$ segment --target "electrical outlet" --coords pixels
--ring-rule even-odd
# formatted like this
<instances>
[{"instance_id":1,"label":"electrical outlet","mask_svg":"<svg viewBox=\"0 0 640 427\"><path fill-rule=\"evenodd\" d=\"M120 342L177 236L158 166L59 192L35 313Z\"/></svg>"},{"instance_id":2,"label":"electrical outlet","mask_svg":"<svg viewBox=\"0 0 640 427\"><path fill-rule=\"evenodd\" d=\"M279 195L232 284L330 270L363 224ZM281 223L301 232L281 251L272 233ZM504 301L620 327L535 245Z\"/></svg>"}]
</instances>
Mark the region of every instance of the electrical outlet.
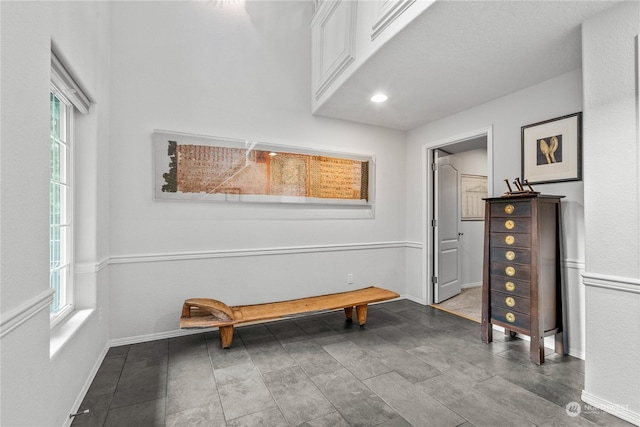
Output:
<instances>
[{"instance_id":1,"label":"electrical outlet","mask_svg":"<svg viewBox=\"0 0 640 427\"><path fill-rule=\"evenodd\" d=\"M347 284L352 285L354 283L353 280L353 274L349 273L348 275L347 273Z\"/></svg>"}]
</instances>

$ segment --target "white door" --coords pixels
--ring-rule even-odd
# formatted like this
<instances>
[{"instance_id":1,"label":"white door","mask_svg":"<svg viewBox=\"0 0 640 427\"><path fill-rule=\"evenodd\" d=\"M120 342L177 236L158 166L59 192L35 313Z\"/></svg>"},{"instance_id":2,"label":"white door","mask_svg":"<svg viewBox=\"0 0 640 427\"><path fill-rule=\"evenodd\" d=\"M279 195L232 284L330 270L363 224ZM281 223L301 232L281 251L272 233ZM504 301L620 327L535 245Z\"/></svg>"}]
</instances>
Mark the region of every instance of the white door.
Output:
<instances>
[{"instance_id":1,"label":"white door","mask_svg":"<svg viewBox=\"0 0 640 427\"><path fill-rule=\"evenodd\" d=\"M434 285L435 303L439 303L456 295L461 292L461 284L459 278L459 250L458 246L460 235L458 231L458 222L459 218L458 205L459 196L458 183L458 171L438 150L434 150L433 180L434 184L434 222L433 226L434 234L434 274L432 278Z\"/></svg>"}]
</instances>

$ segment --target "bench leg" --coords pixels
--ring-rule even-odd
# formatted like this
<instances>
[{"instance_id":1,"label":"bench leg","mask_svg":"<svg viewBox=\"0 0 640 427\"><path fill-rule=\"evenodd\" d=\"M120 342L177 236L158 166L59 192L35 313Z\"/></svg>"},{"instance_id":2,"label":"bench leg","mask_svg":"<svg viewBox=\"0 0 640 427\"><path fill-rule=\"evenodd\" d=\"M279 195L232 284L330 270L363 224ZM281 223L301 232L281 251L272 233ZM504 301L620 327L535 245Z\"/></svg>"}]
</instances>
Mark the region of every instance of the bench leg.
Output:
<instances>
[{"instance_id":1,"label":"bench leg","mask_svg":"<svg viewBox=\"0 0 640 427\"><path fill-rule=\"evenodd\" d=\"M345 307L344 310L346 317L347 324L348 323L352 323L353 319L353 307Z\"/></svg>"},{"instance_id":2,"label":"bench leg","mask_svg":"<svg viewBox=\"0 0 640 427\"><path fill-rule=\"evenodd\" d=\"M232 342L233 336L233 325L229 325L231 326L223 326L219 327L220 336L222 348L226 349L230 348Z\"/></svg>"},{"instance_id":3,"label":"bench leg","mask_svg":"<svg viewBox=\"0 0 640 427\"><path fill-rule=\"evenodd\" d=\"M368 306L366 304L364 305L360 305L356 306L356 311L358 319L359 325L362 326L366 323L367 314L367 310Z\"/></svg>"}]
</instances>

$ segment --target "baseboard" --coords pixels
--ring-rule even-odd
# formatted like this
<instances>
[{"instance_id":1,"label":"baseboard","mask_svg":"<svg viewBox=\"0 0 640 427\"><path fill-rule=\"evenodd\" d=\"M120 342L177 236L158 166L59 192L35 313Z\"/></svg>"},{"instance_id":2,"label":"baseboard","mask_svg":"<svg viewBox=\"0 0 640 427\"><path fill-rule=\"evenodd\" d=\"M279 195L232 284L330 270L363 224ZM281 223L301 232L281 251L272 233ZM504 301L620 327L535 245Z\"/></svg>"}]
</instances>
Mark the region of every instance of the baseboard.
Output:
<instances>
[{"instance_id":1,"label":"baseboard","mask_svg":"<svg viewBox=\"0 0 640 427\"><path fill-rule=\"evenodd\" d=\"M110 340L109 345L110 347L114 347L141 343L184 336L198 334L217 330L219 328L203 328L201 329L181 329L163 332L116 339Z\"/></svg>"},{"instance_id":2,"label":"baseboard","mask_svg":"<svg viewBox=\"0 0 640 427\"><path fill-rule=\"evenodd\" d=\"M640 427L640 413L634 412L629 409L628 405L624 405L613 403L587 392L583 390L582 392L581 399L589 406L586 408L582 408L582 411L603 411Z\"/></svg>"},{"instance_id":3,"label":"baseboard","mask_svg":"<svg viewBox=\"0 0 640 427\"><path fill-rule=\"evenodd\" d=\"M426 306L427 304L427 302L419 298L407 294L403 294L402 296L401 294L401 299L406 299L413 302Z\"/></svg>"},{"instance_id":4,"label":"baseboard","mask_svg":"<svg viewBox=\"0 0 640 427\"><path fill-rule=\"evenodd\" d=\"M110 347L109 343L106 343L101 353L93 367L88 377L78 395L69 413L70 414L77 413L96 375L106 356ZM74 418L68 417L62 427L69 427L73 421Z\"/></svg>"},{"instance_id":5,"label":"baseboard","mask_svg":"<svg viewBox=\"0 0 640 427\"><path fill-rule=\"evenodd\" d=\"M469 283L461 285L461 288L464 289L477 287L481 287L482 285L482 281L478 282Z\"/></svg>"}]
</instances>

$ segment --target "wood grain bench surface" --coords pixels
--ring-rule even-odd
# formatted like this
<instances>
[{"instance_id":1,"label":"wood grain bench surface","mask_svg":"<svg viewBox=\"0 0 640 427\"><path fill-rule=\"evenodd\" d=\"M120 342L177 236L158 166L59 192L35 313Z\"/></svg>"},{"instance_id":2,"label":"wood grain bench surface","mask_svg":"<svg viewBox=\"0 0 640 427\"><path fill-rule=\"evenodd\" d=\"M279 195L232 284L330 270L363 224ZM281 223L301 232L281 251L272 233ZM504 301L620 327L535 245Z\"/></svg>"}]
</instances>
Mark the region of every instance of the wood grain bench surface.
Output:
<instances>
[{"instance_id":1,"label":"wood grain bench surface","mask_svg":"<svg viewBox=\"0 0 640 427\"><path fill-rule=\"evenodd\" d=\"M196 298L188 299L184 302L180 322L180 328L205 328L218 327L220 331L222 348L230 348L233 334L233 326L237 324L275 319L298 314L320 311L344 309L347 320L351 322L354 306L356 309L358 321L361 326L366 324L367 304L398 298L399 294L389 290L375 287L369 287L351 291L270 303L229 307L225 304L217 300L205 298Z\"/></svg>"}]
</instances>

